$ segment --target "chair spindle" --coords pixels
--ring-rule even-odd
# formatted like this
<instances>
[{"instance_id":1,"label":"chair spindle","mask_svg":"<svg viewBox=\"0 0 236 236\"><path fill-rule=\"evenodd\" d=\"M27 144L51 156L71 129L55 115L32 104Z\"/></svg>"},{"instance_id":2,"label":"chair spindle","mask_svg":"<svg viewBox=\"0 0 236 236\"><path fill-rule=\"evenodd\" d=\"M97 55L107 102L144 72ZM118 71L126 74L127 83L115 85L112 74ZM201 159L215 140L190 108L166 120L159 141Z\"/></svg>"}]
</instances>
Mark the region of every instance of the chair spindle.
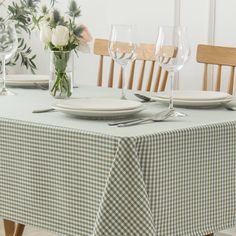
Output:
<instances>
[{"instance_id":1,"label":"chair spindle","mask_svg":"<svg viewBox=\"0 0 236 236\"><path fill-rule=\"evenodd\" d=\"M228 93L232 95L233 93L234 82L235 72L235 67L233 66L231 67L230 78L228 86Z\"/></svg>"},{"instance_id":2,"label":"chair spindle","mask_svg":"<svg viewBox=\"0 0 236 236\"><path fill-rule=\"evenodd\" d=\"M217 74L216 88L215 89L216 91L220 91L221 83L221 77L222 69L222 65L218 65Z\"/></svg>"},{"instance_id":3,"label":"chair spindle","mask_svg":"<svg viewBox=\"0 0 236 236\"><path fill-rule=\"evenodd\" d=\"M141 66L141 71L139 79L138 86L137 90L142 90L143 81L144 77L144 75L146 64L146 60L143 60L142 67Z\"/></svg>"},{"instance_id":4,"label":"chair spindle","mask_svg":"<svg viewBox=\"0 0 236 236\"><path fill-rule=\"evenodd\" d=\"M205 92L208 88L208 64L205 63L204 66L204 72L203 85L203 89Z\"/></svg>"},{"instance_id":5,"label":"chair spindle","mask_svg":"<svg viewBox=\"0 0 236 236\"><path fill-rule=\"evenodd\" d=\"M111 59L110 68L109 74L108 87L112 87L111 88L113 87L114 75L114 61L115 60Z\"/></svg>"},{"instance_id":6,"label":"chair spindle","mask_svg":"<svg viewBox=\"0 0 236 236\"><path fill-rule=\"evenodd\" d=\"M130 89L130 91L133 87L134 75L135 69L136 61L133 61L131 65L131 67L129 79L128 89Z\"/></svg>"},{"instance_id":7,"label":"chair spindle","mask_svg":"<svg viewBox=\"0 0 236 236\"><path fill-rule=\"evenodd\" d=\"M102 84L103 70L103 55L101 55L100 58L99 66L98 77L97 82L97 86L100 86L101 88Z\"/></svg>"},{"instance_id":8,"label":"chair spindle","mask_svg":"<svg viewBox=\"0 0 236 236\"><path fill-rule=\"evenodd\" d=\"M124 80L123 76L124 76L123 72L124 72L122 67L120 67L120 73L119 77L118 88L120 88L120 90L123 86L123 78Z\"/></svg>"},{"instance_id":9,"label":"chair spindle","mask_svg":"<svg viewBox=\"0 0 236 236\"><path fill-rule=\"evenodd\" d=\"M159 66L156 79L155 84L153 91L154 92L158 92L158 90L160 82L162 71L162 67Z\"/></svg>"},{"instance_id":10,"label":"chair spindle","mask_svg":"<svg viewBox=\"0 0 236 236\"><path fill-rule=\"evenodd\" d=\"M151 67L149 75L148 82L146 87L146 91L150 91L151 89L153 76L155 65L155 61L153 61L151 65Z\"/></svg>"},{"instance_id":11,"label":"chair spindle","mask_svg":"<svg viewBox=\"0 0 236 236\"><path fill-rule=\"evenodd\" d=\"M168 75L168 71L165 71L163 80L161 86L160 91L164 91L167 83Z\"/></svg>"}]
</instances>

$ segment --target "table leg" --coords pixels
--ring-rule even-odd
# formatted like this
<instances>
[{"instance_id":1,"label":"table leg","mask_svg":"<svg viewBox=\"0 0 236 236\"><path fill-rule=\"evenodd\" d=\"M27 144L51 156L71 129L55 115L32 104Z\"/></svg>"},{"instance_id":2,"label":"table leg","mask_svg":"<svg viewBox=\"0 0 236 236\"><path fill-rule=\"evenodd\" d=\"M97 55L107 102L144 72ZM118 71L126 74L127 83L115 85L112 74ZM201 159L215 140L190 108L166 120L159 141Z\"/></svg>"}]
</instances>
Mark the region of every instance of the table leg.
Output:
<instances>
[{"instance_id":1,"label":"table leg","mask_svg":"<svg viewBox=\"0 0 236 236\"><path fill-rule=\"evenodd\" d=\"M15 232L13 236L22 236L25 226L26 225L21 224L17 224Z\"/></svg>"},{"instance_id":2,"label":"table leg","mask_svg":"<svg viewBox=\"0 0 236 236\"><path fill-rule=\"evenodd\" d=\"M15 222L8 220L3 220L5 233L5 236L13 236L13 235L15 231Z\"/></svg>"}]
</instances>

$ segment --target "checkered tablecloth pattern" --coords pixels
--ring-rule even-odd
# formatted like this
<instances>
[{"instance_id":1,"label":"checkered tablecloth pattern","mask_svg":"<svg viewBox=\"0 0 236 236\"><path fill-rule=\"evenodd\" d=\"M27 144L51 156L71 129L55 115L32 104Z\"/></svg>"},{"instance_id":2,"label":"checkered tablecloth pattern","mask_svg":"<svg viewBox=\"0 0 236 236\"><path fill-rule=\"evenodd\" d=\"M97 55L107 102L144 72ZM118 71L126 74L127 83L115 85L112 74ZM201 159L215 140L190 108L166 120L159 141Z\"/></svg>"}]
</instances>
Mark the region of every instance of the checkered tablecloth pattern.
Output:
<instances>
[{"instance_id":1,"label":"checkered tablecloth pattern","mask_svg":"<svg viewBox=\"0 0 236 236\"><path fill-rule=\"evenodd\" d=\"M236 122L228 122L139 136L129 137L119 137L84 131L0 118L0 217L43 228L67 236L199 236L221 230L235 225L236 207L235 193L236 183L235 173L236 163Z\"/></svg>"}]
</instances>

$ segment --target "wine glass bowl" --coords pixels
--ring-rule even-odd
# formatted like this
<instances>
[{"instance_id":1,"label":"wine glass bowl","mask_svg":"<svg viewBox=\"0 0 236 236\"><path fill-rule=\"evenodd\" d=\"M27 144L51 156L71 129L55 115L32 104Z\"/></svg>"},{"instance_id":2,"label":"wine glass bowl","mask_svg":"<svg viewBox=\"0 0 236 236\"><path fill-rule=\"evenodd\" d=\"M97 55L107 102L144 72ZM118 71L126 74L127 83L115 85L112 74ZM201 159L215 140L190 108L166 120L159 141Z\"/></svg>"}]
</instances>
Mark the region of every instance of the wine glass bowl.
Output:
<instances>
[{"instance_id":1,"label":"wine glass bowl","mask_svg":"<svg viewBox=\"0 0 236 236\"><path fill-rule=\"evenodd\" d=\"M116 43L111 42L110 45L109 49L110 55L118 64L122 66L126 66L129 62L135 59L135 49L133 44L124 43L120 42L114 42Z\"/></svg>"},{"instance_id":2,"label":"wine glass bowl","mask_svg":"<svg viewBox=\"0 0 236 236\"><path fill-rule=\"evenodd\" d=\"M173 27L159 27L158 37L157 37L155 53L158 64L165 70L169 72L170 82L171 86L170 91L170 100L168 109L172 111L173 115L171 116L183 116L185 115L175 111L173 104L173 87L174 73L180 71L187 62L190 55L190 49L188 41L187 32L187 28L179 26L175 26Z\"/></svg>"},{"instance_id":3,"label":"wine glass bowl","mask_svg":"<svg viewBox=\"0 0 236 236\"><path fill-rule=\"evenodd\" d=\"M121 99L126 99L125 86L124 72L126 67L128 63L134 60L135 60L136 56L136 45L133 41L133 33L132 26L130 25L112 25L110 35L110 37L108 49L110 55L115 62L121 66L121 76L122 82L121 80L122 88L122 92Z\"/></svg>"},{"instance_id":4,"label":"wine glass bowl","mask_svg":"<svg viewBox=\"0 0 236 236\"><path fill-rule=\"evenodd\" d=\"M5 68L6 60L8 60L12 57L13 57L17 50L18 46L18 41L16 32L14 24L10 21L6 21L8 22L1 22L0 25L0 59L2 63L2 71L3 79L2 77L3 83L2 91L0 92L0 96L15 95L13 92L9 91L6 87L6 70Z\"/></svg>"}]
</instances>

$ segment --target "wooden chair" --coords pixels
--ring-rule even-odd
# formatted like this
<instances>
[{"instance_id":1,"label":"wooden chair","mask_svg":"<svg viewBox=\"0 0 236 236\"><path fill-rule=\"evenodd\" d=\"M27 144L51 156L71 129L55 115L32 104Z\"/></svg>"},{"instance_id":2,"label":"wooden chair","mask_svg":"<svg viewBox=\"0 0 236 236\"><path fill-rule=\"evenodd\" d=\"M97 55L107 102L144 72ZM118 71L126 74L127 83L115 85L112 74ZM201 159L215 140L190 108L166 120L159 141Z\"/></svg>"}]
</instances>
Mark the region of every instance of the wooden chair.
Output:
<instances>
[{"instance_id":1,"label":"wooden chair","mask_svg":"<svg viewBox=\"0 0 236 236\"><path fill-rule=\"evenodd\" d=\"M5 236L22 236L23 234L23 230L24 232L25 225L21 224L18 224L12 221L8 220L3 220L5 233Z\"/></svg>"},{"instance_id":2,"label":"wooden chair","mask_svg":"<svg viewBox=\"0 0 236 236\"><path fill-rule=\"evenodd\" d=\"M156 92L165 90L166 85L168 76L168 72L163 70L159 65L155 77L154 75L156 63L155 52L155 44L145 44L143 43L138 46L136 50L137 55L136 60L132 62L130 69L128 81L127 89L132 90L132 89L150 91ZM95 39L94 46L94 54L100 56L99 70L98 71L97 86L104 86L103 75L104 57L109 57L109 50L108 52L109 41L104 39ZM114 70L115 64L113 59L111 59L110 64L109 75L107 87L114 87ZM141 61L141 67L140 72L138 76L138 81L137 86L138 87L134 88L134 81L136 65L136 61ZM151 63L150 69L148 75L147 81L144 85L145 79L145 71L147 67L147 62ZM118 88L122 88L122 79L123 81L121 70L120 73L118 83ZM170 50L170 46L166 50L168 54L172 53L173 55L173 50Z\"/></svg>"},{"instance_id":3,"label":"wooden chair","mask_svg":"<svg viewBox=\"0 0 236 236\"><path fill-rule=\"evenodd\" d=\"M228 88L227 92L230 94L233 94L234 82L235 78L236 54L236 48L224 47L217 46L203 45L198 45L197 50L197 62L206 64L205 65L204 71L203 90L207 90L208 88L208 66L209 64L218 66L217 73L217 77L215 87L215 91L220 91L221 87L222 73L222 68L223 66L227 66L231 68L230 78L229 79L228 84Z\"/></svg>"}]
</instances>

